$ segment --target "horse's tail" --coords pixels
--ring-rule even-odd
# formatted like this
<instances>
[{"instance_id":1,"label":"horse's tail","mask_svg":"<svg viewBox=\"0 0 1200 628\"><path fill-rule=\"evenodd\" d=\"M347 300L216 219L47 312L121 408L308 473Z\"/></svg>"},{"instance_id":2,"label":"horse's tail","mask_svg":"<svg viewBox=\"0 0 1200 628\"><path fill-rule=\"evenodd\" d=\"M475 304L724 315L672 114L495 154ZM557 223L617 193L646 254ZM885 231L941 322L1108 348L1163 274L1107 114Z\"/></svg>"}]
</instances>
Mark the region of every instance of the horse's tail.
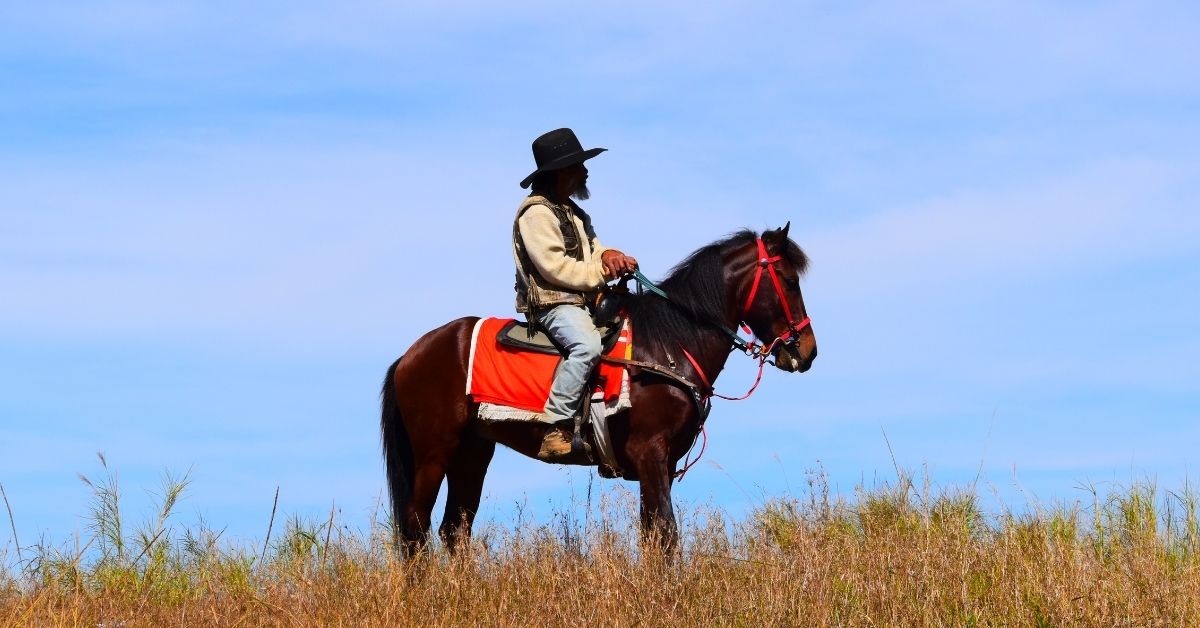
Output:
<instances>
[{"instance_id":1,"label":"horse's tail","mask_svg":"<svg viewBox=\"0 0 1200 628\"><path fill-rule=\"evenodd\" d=\"M381 392L381 438L386 467L386 472L391 503L391 515L394 538L399 542L403 528L405 510L411 498L413 487L414 464L409 435L403 423L400 411L396 401L393 381L395 370L404 356L400 357L388 368Z\"/></svg>"}]
</instances>

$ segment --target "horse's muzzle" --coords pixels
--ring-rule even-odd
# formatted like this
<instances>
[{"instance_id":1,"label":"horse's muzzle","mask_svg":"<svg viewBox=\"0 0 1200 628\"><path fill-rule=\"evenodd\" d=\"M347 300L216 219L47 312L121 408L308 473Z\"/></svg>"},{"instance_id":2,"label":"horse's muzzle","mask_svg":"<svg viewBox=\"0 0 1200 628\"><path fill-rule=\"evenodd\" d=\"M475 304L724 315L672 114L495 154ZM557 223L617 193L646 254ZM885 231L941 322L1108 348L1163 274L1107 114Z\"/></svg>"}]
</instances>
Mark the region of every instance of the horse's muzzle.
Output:
<instances>
[{"instance_id":1,"label":"horse's muzzle","mask_svg":"<svg viewBox=\"0 0 1200 628\"><path fill-rule=\"evenodd\" d=\"M812 348L811 352L807 357L802 355L799 350L795 345L785 345L780 347L775 351L774 360L774 365L778 368L786 372L796 372L803 373L809 370L817 354L815 344Z\"/></svg>"}]
</instances>

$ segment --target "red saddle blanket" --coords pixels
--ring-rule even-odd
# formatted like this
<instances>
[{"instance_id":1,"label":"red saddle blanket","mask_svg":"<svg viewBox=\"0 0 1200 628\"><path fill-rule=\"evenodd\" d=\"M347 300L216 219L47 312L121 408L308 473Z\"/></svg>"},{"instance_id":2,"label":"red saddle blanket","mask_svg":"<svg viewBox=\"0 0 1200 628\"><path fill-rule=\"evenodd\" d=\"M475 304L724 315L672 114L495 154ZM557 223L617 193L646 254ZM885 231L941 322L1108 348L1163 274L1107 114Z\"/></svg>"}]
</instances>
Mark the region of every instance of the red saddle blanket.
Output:
<instances>
[{"instance_id":1,"label":"red saddle blanket","mask_svg":"<svg viewBox=\"0 0 1200 628\"><path fill-rule=\"evenodd\" d=\"M555 369L561 360L560 356L518 349L497 342L498 332L513 319L485 318L477 322L472 337L467 392L477 403L489 403L536 412L544 411ZM620 395L625 367L601 361L599 368L597 389L602 390L606 402L613 403ZM624 359L632 357L631 331L628 325L620 331L618 339L606 356Z\"/></svg>"}]
</instances>

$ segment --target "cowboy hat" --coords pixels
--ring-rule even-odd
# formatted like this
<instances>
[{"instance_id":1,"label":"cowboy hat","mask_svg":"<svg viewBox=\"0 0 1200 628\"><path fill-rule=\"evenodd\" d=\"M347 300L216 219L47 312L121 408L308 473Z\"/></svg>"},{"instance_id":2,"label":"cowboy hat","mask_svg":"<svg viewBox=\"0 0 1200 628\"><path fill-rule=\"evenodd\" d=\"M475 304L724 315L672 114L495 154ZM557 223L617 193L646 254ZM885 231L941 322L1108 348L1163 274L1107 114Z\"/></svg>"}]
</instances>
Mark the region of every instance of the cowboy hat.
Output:
<instances>
[{"instance_id":1,"label":"cowboy hat","mask_svg":"<svg viewBox=\"0 0 1200 628\"><path fill-rule=\"evenodd\" d=\"M561 128L543 134L533 141L532 147L537 169L520 182L520 186L528 189L534 177L540 173L559 169L580 163L597 155L608 149L602 148L593 148L585 151L571 128Z\"/></svg>"}]
</instances>

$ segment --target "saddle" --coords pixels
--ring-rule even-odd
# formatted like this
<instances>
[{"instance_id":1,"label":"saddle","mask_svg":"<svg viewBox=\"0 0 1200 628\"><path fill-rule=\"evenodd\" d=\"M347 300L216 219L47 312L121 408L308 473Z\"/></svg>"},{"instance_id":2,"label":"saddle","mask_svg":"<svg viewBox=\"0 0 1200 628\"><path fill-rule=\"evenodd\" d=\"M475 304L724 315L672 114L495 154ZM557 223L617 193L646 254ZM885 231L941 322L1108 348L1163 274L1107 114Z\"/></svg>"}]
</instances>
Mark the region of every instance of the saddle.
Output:
<instances>
[{"instance_id":1,"label":"saddle","mask_svg":"<svg viewBox=\"0 0 1200 628\"><path fill-rule=\"evenodd\" d=\"M619 338L619 333L625 322L625 317L622 311L622 301L628 290L625 284L629 278L623 278L618 287L611 287L601 292L597 297L591 309L593 318L601 335L602 355L608 355ZM528 323L514 320L498 331L497 341L501 344L517 349L527 350L554 355L560 355L564 352L544 331Z\"/></svg>"},{"instance_id":2,"label":"saddle","mask_svg":"<svg viewBox=\"0 0 1200 628\"><path fill-rule=\"evenodd\" d=\"M554 355L559 355L563 353L560 347L540 328L531 328L529 323L519 321L514 319L503 326L497 333L497 342L516 349L525 350ZM619 339L619 335L624 318L598 325L601 334L602 355L607 355Z\"/></svg>"}]
</instances>

